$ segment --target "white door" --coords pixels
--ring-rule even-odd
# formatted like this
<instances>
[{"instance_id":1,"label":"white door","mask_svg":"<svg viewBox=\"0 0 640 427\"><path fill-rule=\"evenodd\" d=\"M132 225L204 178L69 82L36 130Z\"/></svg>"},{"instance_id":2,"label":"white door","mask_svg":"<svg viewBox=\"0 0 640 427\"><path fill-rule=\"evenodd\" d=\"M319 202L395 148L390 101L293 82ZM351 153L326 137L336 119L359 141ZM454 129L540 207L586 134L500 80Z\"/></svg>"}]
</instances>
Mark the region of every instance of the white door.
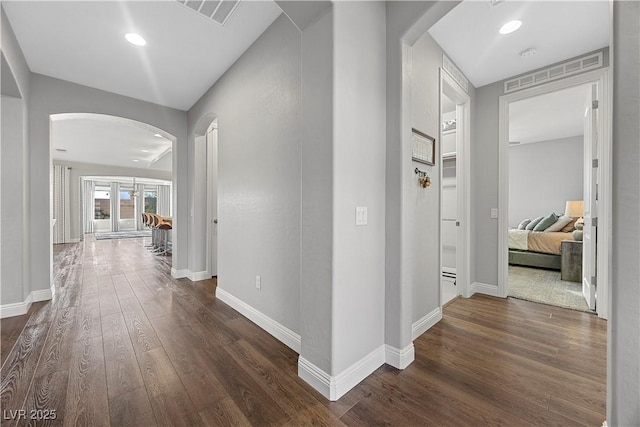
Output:
<instances>
[{"instance_id":1,"label":"white door","mask_svg":"<svg viewBox=\"0 0 640 427\"><path fill-rule=\"evenodd\" d=\"M212 277L217 276L218 265L217 260L218 251L217 244L217 229L218 225L217 202L218 161L218 133L217 126L214 121L207 131L206 139L207 141L207 172L209 224L209 257L208 261L209 265L209 271Z\"/></svg>"},{"instance_id":2,"label":"white door","mask_svg":"<svg viewBox=\"0 0 640 427\"><path fill-rule=\"evenodd\" d=\"M586 102L584 122L584 137L585 141L584 150L584 208L583 249L582 284L583 294L590 309L595 310L596 304L596 295L597 273L596 269L597 245L597 183L598 151L597 147L598 141L598 86L593 83Z\"/></svg>"}]
</instances>

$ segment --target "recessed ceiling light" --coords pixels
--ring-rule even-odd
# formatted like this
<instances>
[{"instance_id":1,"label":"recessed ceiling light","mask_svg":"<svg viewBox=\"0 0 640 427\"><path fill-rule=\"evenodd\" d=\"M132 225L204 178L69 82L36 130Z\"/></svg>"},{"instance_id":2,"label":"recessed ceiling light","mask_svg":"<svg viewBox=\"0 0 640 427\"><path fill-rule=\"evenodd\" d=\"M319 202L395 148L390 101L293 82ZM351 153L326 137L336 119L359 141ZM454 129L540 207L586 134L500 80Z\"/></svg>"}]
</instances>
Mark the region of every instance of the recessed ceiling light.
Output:
<instances>
[{"instance_id":1,"label":"recessed ceiling light","mask_svg":"<svg viewBox=\"0 0 640 427\"><path fill-rule=\"evenodd\" d=\"M154 136L159 138L163 138L163 136L157 133L155 134L154 135Z\"/></svg>"},{"instance_id":2,"label":"recessed ceiling light","mask_svg":"<svg viewBox=\"0 0 640 427\"><path fill-rule=\"evenodd\" d=\"M514 20L509 22L508 22L502 26L499 30L500 34L508 34L513 32L520 28L522 24L522 22L518 20Z\"/></svg>"},{"instance_id":3,"label":"recessed ceiling light","mask_svg":"<svg viewBox=\"0 0 640 427\"><path fill-rule=\"evenodd\" d=\"M139 162L139 160L138 159L134 159L133 162Z\"/></svg>"},{"instance_id":4,"label":"recessed ceiling light","mask_svg":"<svg viewBox=\"0 0 640 427\"><path fill-rule=\"evenodd\" d=\"M140 150L145 153L149 153L149 150L145 149Z\"/></svg>"},{"instance_id":5,"label":"recessed ceiling light","mask_svg":"<svg viewBox=\"0 0 640 427\"><path fill-rule=\"evenodd\" d=\"M147 44L146 40L143 37L136 33L126 33L125 38L131 43L138 46L143 46Z\"/></svg>"}]
</instances>

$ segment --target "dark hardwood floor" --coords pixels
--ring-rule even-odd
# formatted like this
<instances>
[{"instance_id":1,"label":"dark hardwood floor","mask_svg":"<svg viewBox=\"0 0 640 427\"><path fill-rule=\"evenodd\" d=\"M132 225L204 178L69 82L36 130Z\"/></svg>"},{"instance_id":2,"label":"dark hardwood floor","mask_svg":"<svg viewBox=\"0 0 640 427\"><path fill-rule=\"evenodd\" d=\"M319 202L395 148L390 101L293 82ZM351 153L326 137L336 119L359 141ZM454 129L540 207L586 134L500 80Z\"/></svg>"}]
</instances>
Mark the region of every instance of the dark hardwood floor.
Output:
<instances>
[{"instance_id":1,"label":"dark hardwood floor","mask_svg":"<svg viewBox=\"0 0 640 427\"><path fill-rule=\"evenodd\" d=\"M321 425L471 426L490 425L521 426L600 426L605 417L606 322L593 315L517 300L479 296L457 300L446 307L443 320L415 341L416 360L402 372L385 365L335 403L326 400L297 377L297 354L229 307L215 299L215 280L196 282L172 279L165 259L151 255L144 247L144 239L100 240L89 239L81 244L55 245L55 298L50 302L35 304L26 316L1 320L2 335L1 404L3 412L2 425L87 425L142 426L165 425L279 425L292 426ZM53 409L56 419L29 421L28 416L50 417ZM27 410L26 417L16 417L17 410Z\"/></svg>"}]
</instances>

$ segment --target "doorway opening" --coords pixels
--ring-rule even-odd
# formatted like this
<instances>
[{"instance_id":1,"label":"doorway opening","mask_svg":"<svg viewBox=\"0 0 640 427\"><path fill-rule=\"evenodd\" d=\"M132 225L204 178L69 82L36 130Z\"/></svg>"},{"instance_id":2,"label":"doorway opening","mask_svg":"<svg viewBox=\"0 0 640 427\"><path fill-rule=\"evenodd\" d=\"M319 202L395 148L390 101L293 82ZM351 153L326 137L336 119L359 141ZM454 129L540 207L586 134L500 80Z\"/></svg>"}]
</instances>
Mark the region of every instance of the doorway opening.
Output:
<instances>
[{"instance_id":1,"label":"doorway opening","mask_svg":"<svg viewBox=\"0 0 640 427\"><path fill-rule=\"evenodd\" d=\"M469 227L470 223L469 204L469 164L468 155L470 147L470 99L467 94L444 69L440 69L440 93L440 111L441 123L440 132L441 148L440 153L441 189L441 215L440 250L441 267L440 288L440 307L460 295L468 297L470 293L469 279L470 275L470 246Z\"/></svg>"},{"instance_id":2,"label":"doorway opening","mask_svg":"<svg viewBox=\"0 0 640 427\"><path fill-rule=\"evenodd\" d=\"M51 168L52 172L50 210L53 221L51 244L80 242L88 234L103 232L113 234L108 238L138 237L138 232L141 236L146 228L141 214L152 209L158 214L170 220L174 203L171 188L174 182L173 155L176 137L160 129L142 122L115 116L89 113L65 113L50 115Z\"/></svg>"},{"instance_id":3,"label":"doorway opening","mask_svg":"<svg viewBox=\"0 0 640 427\"><path fill-rule=\"evenodd\" d=\"M601 70L500 97L500 219L499 294L598 314L607 319L609 263L608 249L610 208L610 150L607 81L607 70ZM550 114L554 116L547 120L543 117Z\"/></svg>"}]
</instances>

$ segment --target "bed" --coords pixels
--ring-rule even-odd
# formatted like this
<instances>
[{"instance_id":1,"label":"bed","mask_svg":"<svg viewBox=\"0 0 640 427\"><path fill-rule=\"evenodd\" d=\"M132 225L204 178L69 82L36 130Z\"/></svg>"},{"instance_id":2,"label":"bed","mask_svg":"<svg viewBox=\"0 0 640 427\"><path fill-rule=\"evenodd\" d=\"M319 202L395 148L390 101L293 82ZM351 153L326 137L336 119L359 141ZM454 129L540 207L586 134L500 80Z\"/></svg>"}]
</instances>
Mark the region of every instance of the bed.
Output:
<instances>
[{"instance_id":1,"label":"bed","mask_svg":"<svg viewBox=\"0 0 640 427\"><path fill-rule=\"evenodd\" d=\"M562 240L573 240L572 232L550 232L510 229L508 235L509 245L509 264L542 268L557 270L561 270L561 244Z\"/></svg>"}]
</instances>

